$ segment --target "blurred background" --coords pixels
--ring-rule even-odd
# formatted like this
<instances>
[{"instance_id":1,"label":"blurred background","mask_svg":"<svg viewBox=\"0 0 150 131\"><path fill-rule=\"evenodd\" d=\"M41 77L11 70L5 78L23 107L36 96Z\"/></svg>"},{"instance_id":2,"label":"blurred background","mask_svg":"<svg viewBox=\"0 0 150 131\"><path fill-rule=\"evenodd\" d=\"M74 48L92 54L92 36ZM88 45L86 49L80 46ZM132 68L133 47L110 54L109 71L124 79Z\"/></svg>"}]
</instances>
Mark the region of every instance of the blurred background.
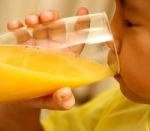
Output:
<instances>
[{"instance_id":1,"label":"blurred background","mask_svg":"<svg viewBox=\"0 0 150 131\"><path fill-rule=\"evenodd\" d=\"M109 18L110 21L112 17L115 9L114 1L110 0L0 0L0 34L5 32L7 31L6 27L6 23L10 20L14 19L18 19L23 21L26 15L35 13L47 10L56 10L60 12L62 17L66 17L75 15L78 8L82 7L86 7L89 9L90 13L93 13L106 12ZM95 83L91 85L86 86L86 88L82 88L76 89L74 91L78 105L82 104L88 101L97 95L105 90L116 86L117 82L112 78L111 78L99 83ZM87 56L91 55L96 59L98 59L99 55L95 53L99 50L99 45L96 45L95 48L86 49L84 52Z\"/></svg>"}]
</instances>

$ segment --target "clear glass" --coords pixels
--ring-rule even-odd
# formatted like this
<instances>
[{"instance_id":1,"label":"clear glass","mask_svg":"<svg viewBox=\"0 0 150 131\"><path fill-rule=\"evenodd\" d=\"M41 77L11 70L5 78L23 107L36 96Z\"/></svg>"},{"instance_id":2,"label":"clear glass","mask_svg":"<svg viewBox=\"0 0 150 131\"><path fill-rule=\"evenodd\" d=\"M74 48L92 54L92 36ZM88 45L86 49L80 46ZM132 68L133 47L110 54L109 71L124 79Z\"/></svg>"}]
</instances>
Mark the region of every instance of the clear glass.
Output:
<instances>
[{"instance_id":1,"label":"clear glass","mask_svg":"<svg viewBox=\"0 0 150 131\"><path fill-rule=\"evenodd\" d=\"M61 19L54 22L49 23L42 25L38 25L33 28L22 28L15 31L0 35L0 52L1 56L0 61L0 71L1 75L0 88L0 97L1 95L0 102L3 102L15 100L28 99L46 95L63 86L78 87L85 85L90 84L94 82L101 81L109 77L114 75L119 72L119 63L115 45L111 31L109 25L108 19L106 13L100 13L96 14L92 14L81 16L77 16ZM110 53L110 49L114 55L108 63L108 58ZM92 50L91 54L86 53L86 49ZM97 61L94 57L96 53L99 56ZM96 47L96 51L92 52L95 45Z\"/></svg>"}]
</instances>

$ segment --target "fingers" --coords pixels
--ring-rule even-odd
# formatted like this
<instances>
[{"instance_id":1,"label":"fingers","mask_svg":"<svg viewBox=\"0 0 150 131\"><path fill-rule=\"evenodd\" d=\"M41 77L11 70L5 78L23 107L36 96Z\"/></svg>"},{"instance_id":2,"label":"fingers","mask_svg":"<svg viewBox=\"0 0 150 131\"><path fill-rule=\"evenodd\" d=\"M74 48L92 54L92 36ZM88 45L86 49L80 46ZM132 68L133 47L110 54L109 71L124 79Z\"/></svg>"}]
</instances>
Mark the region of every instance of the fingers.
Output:
<instances>
[{"instance_id":1,"label":"fingers","mask_svg":"<svg viewBox=\"0 0 150 131\"><path fill-rule=\"evenodd\" d=\"M60 44L65 41L65 34L66 30L65 25L63 22L56 22L58 23L55 22L53 23L50 25L49 24L48 35L52 42L53 41L52 45L53 44L55 44L53 43L57 44L58 47L59 45ZM53 12L55 16L54 18L56 18L53 20L58 20L60 18L60 14L56 11Z\"/></svg>"},{"instance_id":2,"label":"fingers","mask_svg":"<svg viewBox=\"0 0 150 131\"><path fill-rule=\"evenodd\" d=\"M38 24L45 24L55 20L59 19L59 17L60 17L58 12L56 11L47 11L45 12L44 12L37 14L30 15L25 18L25 22L27 26L32 27L36 26Z\"/></svg>"},{"instance_id":3,"label":"fingers","mask_svg":"<svg viewBox=\"0 0 150 131\"><path fill-rule=\"evenodd\" d=\"M40 21L38 15L28 15L30 16L26 16L25 21L26 25L29 27L33 27L38 24L40 23Z\"/></svg>"},{"instance_id":4,"label":"fingers","mask_svg":"<svg viewBox=\"0 0 150 131\"><path fill-rule=\"evenodd\" d=\"M75 103L75 99L71 91L71 89L66 87L67 88L63 88L58 90L53 94L49 96L44 97L33 100L32 101L30 104L36 108L52 109L55 110L65 110L69 109L73 107Z\"/></svg>"},{"instance_id":5,"label":"fingers","mask_svg":"<svg viewBox=\"0 0 150 131\"><path fill-rule=\"evenodd\" d=\"M49 38L54 42L58 44L60 44L64 42L65 41L66 31L65 23L61 22L60 22L56 24L51 26L48 31Z\"/></svg>"},{"instance_id":6,"label":"fingers","mask_svg":"<svg viewBox=\"0 0 150 131\"><path fill-rule=\"evenodd\" d=\"M13 31L22 27L23 27L23 25L20 21L16 20L13 20L7 23L7 27L9 31Z\"/></svg>"},{"instance_id":7,"label":"fingers","mask_svg":"<svg viewBox=\"0 0 150 131\"><path fill-rule=\"evenodd\" d=\"M26 21L25 19L27 26L33 27L34 29L33 34L33 38L38 39L43 39L48 38L48 27L45 27L45 25L47 25L56 20L59 18L59 14L55 11L49 11L41 13L38 15L33 15L26 17Z\"/></svg>"},{"instance_id":8,"label":"fingers","mask_svg":"<svg viewBox=\"0 0 150 131\"><path fill-rule=\"evenodd\" d=\"M77 21L74 29L77 30L79 30L89 28L90 24L90 20L88 16L87 17L79 18ZM86 15L89 13L87 9L85 7L81 7L77 12L78 17L79 16Z\"/></svg>"},{"instance_id":9,"label":"fingers","mask_svg":"<svg viewBox=\"0 0 150 131\"><path fill-rule=\"evenodd\" d=\"M27 26L28 27L33 28L32 34L32 38L34 39L30 40L30 37L31 39L30 33L25 30L22 29L23 25L20 21L14 20L10 22L8 22L7 26L10 31L13 31L16 36L18 44L19 43L35 45L34 44L41 46L43 46L38 44L41 44L41 41L48 44L53 42L49 42L51 41L57 41L54 43L60 43L60 41L64 41L64 33L65 29L64 28L64 24L59 24L53 28L48 28L50 27L46 26L55 21L61 17L57 11L46 11L48 12L43 12L39 14L35 14L29 15L25 18L25 22ZM47 47L52 47L48 45L47 45Z\"/></svg>"},{"instance_id":10,"label":"fingers","mask_svg":"<svg viewBox=\"0 0 150 131\"><path fill-rule=\"evenodd\" d=\"M49 50L58 50L59 45L65 41L65 34L66 30L64 22L57 22L59 21L55 22L55 21L59 19L60 17L59 13L56 11L49 11L47 12L43 12L40 16L40 20L42 24L46 25L46 27L45 28L41 27L40 31L38 26L37 30L36 28L34 34L34 39L35 37L37 41L36 42L39 46L45 48ZM41 39L45 41L43 42L39 41L39 39ZM42 44L45 43L47 44Z\"/></svg>"},{"instance_id":11,"label":"fingers","mask_svg":"<svg viewBox=\"0 0 150 131\"><path fill-rule=\"evenodd\" d=\"M60 18L60 16L58 12L56 11L46 11L48 12L44 12L40 14L40 19L41 23L47 23L48 22L49 24L50 21L54 21Z\"/></svg>"},{"instance_id":12,"label":"fingers","mask_svg":"<svg viewBox=\"0 0 150 131\"><path fill-rule=\"evenodd\" d=\"M72 46L68 49L73 50L71 51L75 53L73 54L79 55L83 49L84 47L84 43L82 44L83 41L85 41L88 35L88 31L84 30L87 29L90 27L90 20L88 16L87 17L83 17L78 19L75 25L74 30L75 34L74 32L74 41L72 41L77 43L81 42L80 44L75 46ZM82 7L77 11L76 15L80 16L89 14L89 12L87 8L86 7Z\"/></svg>"},{"instance_id":13,"label":"fingers","mask_svg":"<svg viewBox=\"0 0 150 131\"><path fill-rule=\"evenodd\" d=\"M52 50L56 48L57 48L62 41L64 41L65 27L63 23L53 24L54 22L55 21L59 19L60 17L59 13L56 11L46 11L48 12L44 12L38 15L40 23L41 24L35 25L37 24L32 24L33 30L34 28L33 33L33 38L35 38L36 45L41 46L39 47L46 48L48 50ZM28 22L27 24L29 25ZM30 26L31 28L31 23Z\"/></svg>"},{"instance_id":14,"label":"fingers","mask_svg":"<svg viewBox=\"0 0 150 131\"><path fill-rule=\"evenodd\" d=\"M75 100L70 88L64 88L60 90L59 90L54 93L52 99L53 97L54 105L54 107L55 105L57 109L58 107L62 109L69 109L75 104ZM57 102L58 102L58 104L54 103Z\"/></svg>"},{"instance_id":15,"label":"fingers","mask_svg":"<svg viewBox=\"0 0 150 131\"><path fill-rule=\"evenodd\" d=\"M67 36L66 31L66 27L65 23L61 22L58 23L54 25L56 26L54 26L52 25L48 31L49 37L53 42L52 44L53 44L57 45L55 46L59 48L60 44L64 43L66 40L66 34ZM83 7L79 9L77 13L77 15L83 15L88 14L88 10L84 7ZM83 47L79 46L77 48L75 47L69 49L69 51L73 52L72 53L72 54L76 54L76 50L77 51L81 52L78 50ZM72 43L72 40L76 40L75 39L71 37L69 41L70 42ZM67 54L68 52L69 54L68 49L62 49L62 51L67 51ZM76 27L75 25L76 30L80 28L77 28L76 29L77 25L76 23Z\"/></svg>"},{"instance_id":16,"label":"fingers","mask_svg":"<svg viewBox=\"0 0 150 131\"><path fill-rule=\"evenodd\" d=\"M16 38L17 42L17 43L14 44L21 44L30 39L31 37L29 33L25 30L21 27L23 27L23 23L17 20L11 20L13 21L9 21L7 24L7 26L8 30L13 32Z\"/></svg>"},{"instance_id":17,"label":"fingers","mask_svg":"<svg viewBox=\"0 0 150 131\"><path fill-rule=\"evenodd\" d=\"M89 12L87 8L86 7L83 7L79 8L76 14L78 16L82 15L86 15L90 13Z\"/></svg>"}]
</instances>

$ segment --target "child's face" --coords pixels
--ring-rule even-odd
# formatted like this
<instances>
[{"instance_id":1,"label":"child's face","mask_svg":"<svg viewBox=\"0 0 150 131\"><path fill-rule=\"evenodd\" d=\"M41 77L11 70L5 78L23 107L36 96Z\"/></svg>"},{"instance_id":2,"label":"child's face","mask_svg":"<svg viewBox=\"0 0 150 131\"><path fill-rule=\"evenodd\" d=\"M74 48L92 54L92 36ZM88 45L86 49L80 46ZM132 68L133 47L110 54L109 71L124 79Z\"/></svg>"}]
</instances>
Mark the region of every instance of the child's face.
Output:
<instances>
[{"instance_id":1,"label":"child's face","mask_svg":"<svg viewBox=\"0 0 150 131\"><path fill-rule=\"evenodd\" d=\"M118 51L120 62L121 69L120 74L117 78L121 85L121 89L124 94L129 98L137 102L148 103L150 103L150 0L116 0L116 10L115 15L112 21L112 30L118 46Z\"/></svg>"}]
</instances>

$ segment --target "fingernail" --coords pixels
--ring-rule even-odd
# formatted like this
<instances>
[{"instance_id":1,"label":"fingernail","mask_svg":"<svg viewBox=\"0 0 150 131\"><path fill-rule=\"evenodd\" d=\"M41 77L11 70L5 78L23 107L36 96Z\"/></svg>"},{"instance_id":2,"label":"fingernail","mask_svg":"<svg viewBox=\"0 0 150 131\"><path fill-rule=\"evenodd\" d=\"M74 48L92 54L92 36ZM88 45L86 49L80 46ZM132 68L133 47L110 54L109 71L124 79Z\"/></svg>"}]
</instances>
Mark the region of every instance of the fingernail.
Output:
<instances>
[{"instance_id":1,"label":"fingernail","mask_svg":"<svg viewBox=\"0 0 150 131\"><path fill-rule=\"evenodd\" d=\"M68 100L71 96L70 92L71 94L71 92L69 88L64 89L62 90L60 96L59 94L58 98L60 102Z\"/></svg>"},{"instance_id":2,"label":"fingernail","mask_svg":"<svg viewBox=\"0 0 150 131\"><path fill-rule=\"evenodd\" d=\"M45 12L40 15L40 18L42 22L47 22L53 19L54 15L53 12L49 11L47 12Z\"/></svg>"},{"instance_id":3,"label":"fingernail","mask_svg":"<svg viewBox=\"0 0 150 131\"><path fill-rule=\"evenodd\" d=\"M35 15L31 15L26 17L27 23L29 23L34 24L34 25L38 23L39 21L38 17Z\"/></svg>"},{"instance_id":4,"label":"fingernail","mask_svg":"<svg viewBox=\"0 0 150 131\"><path fill-rule=\"evenodd\" d=\"M13 28L17 28L19 26L18 21L19 20L12 20L11 23L8 24L13 25Z\"/></svg>"},{"instance_id":5,"label":"fingernail","mask_svg":"<svg viewBox=\"0 0 150 131\"><path fill-rule=\"evenodd\" d=\"M73 107L75 103L75 99L72 99L68 101L63 103L62 105L64 109L67 109L65 110L72 108Z\"/></svg>"},{"instance_id":6,"label":"fingernail","mask_svg":"<svg viewBox=\"0 0 150 131\"><path fill-rule=\"evenodd\" d=\"M78 15L85 15L89 13L87 8L85 7L81 7L79 10Z\"/></svg>"}]
</instances>

